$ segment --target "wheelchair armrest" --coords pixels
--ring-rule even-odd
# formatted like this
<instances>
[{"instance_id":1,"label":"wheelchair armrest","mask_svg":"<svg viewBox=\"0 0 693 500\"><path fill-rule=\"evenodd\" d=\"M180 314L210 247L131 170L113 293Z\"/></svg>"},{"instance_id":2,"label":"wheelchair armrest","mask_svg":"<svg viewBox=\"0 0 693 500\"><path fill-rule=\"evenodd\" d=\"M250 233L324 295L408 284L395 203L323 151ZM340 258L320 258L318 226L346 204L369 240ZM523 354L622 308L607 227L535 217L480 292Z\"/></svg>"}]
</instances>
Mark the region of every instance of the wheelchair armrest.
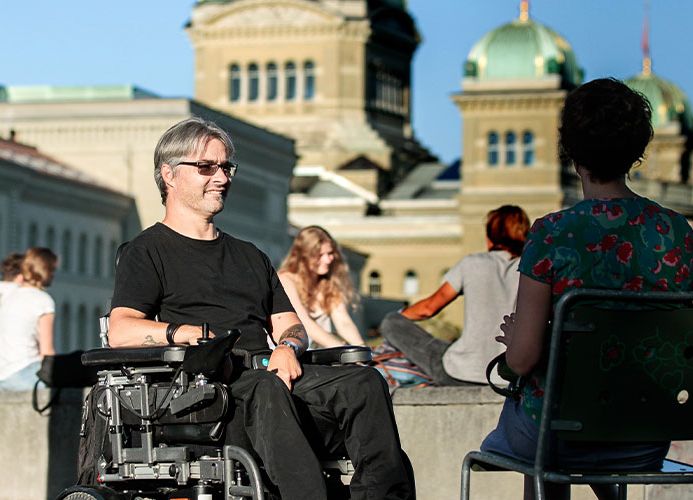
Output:
<instances>
[{"instance_id":1,"label":"wheelchair armrest","mask_svg":"<svg viewBox=\"0 0 693 500\"><path fill-rule=\"evenodd\" d=\"M309 364L321 364L325 365L340 364L364 363L372 361L372 353L370 348L365 346L354 346L348 345L343 346L310 350L306 351L301 358L301 362Z\"/></svg>"},{"instance_id":2,"label":"wheelchair armrest","mask_svg":"<svg viewBox=\"0 0 693 500\"><path fill-rule=\"evenodd\" d=\"M82 364L85 366L116 366L134 364L179 364L183 362L186 350L186 346L165 346L161 347L119 348L107 348L93 349L85 352L81 357Z\"/></svg>"}]
</instances>

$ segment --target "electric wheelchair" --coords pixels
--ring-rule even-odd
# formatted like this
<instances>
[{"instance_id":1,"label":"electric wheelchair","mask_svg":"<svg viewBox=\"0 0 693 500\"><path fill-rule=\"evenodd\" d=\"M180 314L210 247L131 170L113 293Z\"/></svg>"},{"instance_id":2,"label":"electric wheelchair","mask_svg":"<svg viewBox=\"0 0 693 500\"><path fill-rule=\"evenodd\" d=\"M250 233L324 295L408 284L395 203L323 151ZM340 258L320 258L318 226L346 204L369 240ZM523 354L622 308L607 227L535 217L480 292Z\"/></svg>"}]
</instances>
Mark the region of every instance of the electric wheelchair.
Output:
<instances>
[{"instance_id":1,"label":"electric wheelchair","mask_svg":"<svg viewBox=\"0 0 693 500\"><path fill-rule=\"evenodd\" d=\"M264 473L253 454L242 446L223 444L228 422L234 420L236 409L225 385L219 381L220 369L228 370L231 363L250 369L266 369L271 351L251 353L234 349L233 344L241 332L231 331L219 338L209 339L205 324L199 346L170 346L135 348L104 348L88 351L82 355L83 365L98 369L99 380L86 399L83 410L78 484L63 491L57 500L157 500L162 499L229 500L277 498L263 480ZM301 359L301 363L339 364L368 362L371 358L370 348L358 346L347 346L309 351ZM322 463L330 498L348 498L348 481L354 469L346 455L326 458ZM105 329L102 323L102 344L107 345Z\"/></svg>"}]
</instances>

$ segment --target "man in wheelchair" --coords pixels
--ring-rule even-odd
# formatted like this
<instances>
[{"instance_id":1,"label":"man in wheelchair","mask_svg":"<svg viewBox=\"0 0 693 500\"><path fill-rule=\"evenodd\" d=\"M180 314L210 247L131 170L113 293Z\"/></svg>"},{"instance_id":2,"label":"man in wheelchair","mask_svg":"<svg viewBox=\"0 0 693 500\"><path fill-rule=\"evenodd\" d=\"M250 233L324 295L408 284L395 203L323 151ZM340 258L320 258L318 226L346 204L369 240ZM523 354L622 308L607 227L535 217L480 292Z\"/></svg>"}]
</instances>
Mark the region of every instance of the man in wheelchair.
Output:
<instances>
[{"instance_id":1,"label":"man in wheelchair","mask_svg":"<svg viewBox=\"0 0 693 500\"><path fill-rule=\"evenodd\" d=\"M343 445L355 469L350 485L351 499L414 499L413 483L405 467L392 407L385 382L375 370L361 366L302 365L298 358L307 350L307 334L296 315L267 256L250 243L236 239L216 228L212 219L224 208L224 201L238 167L232 160L234 148L228 134L213 123L192 117L169 128L155 147L155 178L165 206L165 219L142 232L124 248L117 268L111 314L109 340L112 348L197 344L205 322L209 324L209 338L241 333L233 346L235 352L256 353L267 349L267 333L277 345L269 357L266 371L236 364L221 375L234 411L233 423L237 425L264 466L268 479L284 500L327 499L326 487L316 449L335 450Z\"/></svg>"}]
</instances>

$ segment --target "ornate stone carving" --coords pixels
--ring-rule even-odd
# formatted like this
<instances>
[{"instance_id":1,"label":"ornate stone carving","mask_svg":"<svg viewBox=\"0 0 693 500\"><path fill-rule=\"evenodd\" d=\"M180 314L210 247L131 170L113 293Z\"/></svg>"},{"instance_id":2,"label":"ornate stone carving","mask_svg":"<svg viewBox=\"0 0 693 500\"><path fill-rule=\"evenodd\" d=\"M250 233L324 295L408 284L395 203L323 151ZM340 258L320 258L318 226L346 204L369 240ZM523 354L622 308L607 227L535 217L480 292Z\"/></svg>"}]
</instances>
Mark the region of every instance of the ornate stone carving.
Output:
<instances>
[{"instance_id":1,"label":"ornate stone carving","mask_svg":"<svg viewBox=\"0 0 693 500\"><path fill-rule=\"evenodd\" d=\"M329 15L280 3L276 5L260 5L231 11L227 14L222 16L213 24L213 28L246 28L251 27L262 28L278 26L283 28L290 27L302 27L320 24L329 24L333 21Z\"/></svg>"}]
</instances>

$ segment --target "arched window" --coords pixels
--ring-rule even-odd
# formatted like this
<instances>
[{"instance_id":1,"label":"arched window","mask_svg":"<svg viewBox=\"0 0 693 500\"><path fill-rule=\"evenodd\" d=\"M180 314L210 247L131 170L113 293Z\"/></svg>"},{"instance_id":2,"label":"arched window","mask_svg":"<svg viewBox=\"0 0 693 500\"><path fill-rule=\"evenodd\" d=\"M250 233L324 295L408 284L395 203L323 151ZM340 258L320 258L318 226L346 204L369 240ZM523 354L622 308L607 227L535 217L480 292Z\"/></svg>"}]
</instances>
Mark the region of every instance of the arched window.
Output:
<instances>
[{"instance_id":1,"label":"arched window","mask_svg":"<svg viewBox=\"0 0 693 500\"><path fill-rule=\"evenodd\" d=\"M38 246L38 228L36 222L31 222L28 228L27 239L27 247L34 247Z\"/></svg>"},{"instance_id":2,"label":"arched window","mask_svg":"<svg viewBox=\"0 0 693 500\"><path fill-rule=\"evenodd\" d=\"M86 345L85 343L87 338L88 325L87 318L87 310L85 304L80 304L77 315L77 337L72 347L77 348L82 347Z\"/></svg>"},{"instance_id":3,"label":"arched window","mask_svg":"<svg viewBox=\"0 0 693 500\"><path fill-rule=\"evenodd\" d=\"M313 100L315 93L315 74L314 63L311 61L306 61L303 66L304 86L304 99L308 101Z\"/></svg>"},{"instance_id":4,"label":"arched window","mask_svg":"<svg viewBox=\"0 0 693 500\"><path fill-rule=\"evenodd\" d=\"M61 326L60 330L62 338L63 345L67 345L69 338L70 340L72 325L72 313L70 304L67 302L63 303L59 320L61 322Z\"/></svg>"},{"instance_id":5,"label":"arched window","mask_svg":"<svg viewBox=\"0 0 693 500\"><path fill-rule=\"evenodd\" d=\"M534 139L532 131L525 131L522 138L523 152L523 165L528 166L533 165L534 161Z\"/></svg>"},{"instance_id":6,"label":"arched window","mask_svg":"<svg viewBox=\"0 0 693 500\"><path fill-rule=\"evenodd\" d=\"M499 159L499 138L496 132L493 131L488 133L487 143L488 161L489 166L497 166Z\"/></svg>"},{"instance_id":7,"label":"arched window","mask_svg":"<svg viewBox=\"0 0 693 500\"><path fill-rule=\"evenodd\" d=\"M78 263L77 261L78 272L85 275L87 267L87 256L88 252L87 245L88 245L87 238L87 234L83 233L79 235L78 250Z\"/></svg>"},{"instance_id":8,"label":"arched window","mask_svg":"<svg viewBox=\"0 0 693 500\"><path fill-rule=\"evenodd\" d=\"M55 252L55 243L56 245L55 236L55 231L53 227L52 226L48 226L46 230L45 239L45 246L49 248L53 251Z\"/></svg>"},{"instance_id":9,"label":"arched window","mask_svg":"<svg viewBox=\"0 0 693 500\"><path fill-rule=\"evenodd\" d=\"M372 271L369 275L368 283L369 295L373 297L380 297L382 285L381 284L381 277L379 271Z\"/></svg>"},{"instance_id":10,"label":"arched window","mask_svg":"<svg viewBox=\"0 0 693 500\"><path fill-rule=\"evenodd\" d=\"M408 270L405 274L403 285L403 294L408 297L417 295L419 292L419 279L416 272L412 270Z\"/></svg>"},{"instance_id":11,"label":"arched window","mask_svg":"<svg viewBox=\"0 0 693 500\"><path fill-rule=\"evenodd\" d=\"M278 93L278 80L277 65L272 62L267 64L266 69L267 83L267 87L266 92L268 101L272 101L276 100Z\"/></svg>"},{"instance_id":12,"label":"arched window","mask_svg":"<svg viewBox=\"0 0 693 500\"><path fill-rule=\"evenodd\" d=\"M516 135L513 131L508 131L505 135L505 161L506 165L514 165L516 162Z\"/></svg>"},{"instance_id":13,"label":"arched window","mask_svg":"<svg viewBox=\"0 0 693 500\"><path fill-rule=\"evenodd\" d=\"M72 264L72 237L71 232L68 228L63 232L62 243L62 249L60 257L60 262L61 268L65 271L70 271Z\"/></svg>"},{"instance_id":14,"label":"arched window","mask_svg":"<svg viewBox=\"0 0 693 500\"><path fill-rule=\"evenodd\" d=\"M95 240L94 247L93 273L95 277L101 277L103 270L103 242L101 236L97 236Z\"/></svg>"},{"instance_id":15,"label":"arched window","mask_svg":"<svg viewBox=\"0 0 693 500\"><path fill-rule=\"evenodd\" d=\"M248 101L256 101L259 96L259 76L258 65L252 62L248 67Z\"/></svg>"},{"instance_id":16,"label":"arched window","mask_svg":"<svg viewBox=\"0 0 693 500\"><path fill-rule=\"evenodd\" d=\"M232 64L229 68L229 98L231 102L235 102L240 100L241 92L241 70L239 64Z\"/></svg>"},{"instance_id":17,"label":"arched window","mask_svg":"<svg viewBox=\"0 0 693 500\"><path fill-rule=\"evenodd\" d=\"M288 101L294 100L296 97L296 70L294 62L287 62L284 69L285 87L285 99Z\"/></svg>"}]
</instances>

